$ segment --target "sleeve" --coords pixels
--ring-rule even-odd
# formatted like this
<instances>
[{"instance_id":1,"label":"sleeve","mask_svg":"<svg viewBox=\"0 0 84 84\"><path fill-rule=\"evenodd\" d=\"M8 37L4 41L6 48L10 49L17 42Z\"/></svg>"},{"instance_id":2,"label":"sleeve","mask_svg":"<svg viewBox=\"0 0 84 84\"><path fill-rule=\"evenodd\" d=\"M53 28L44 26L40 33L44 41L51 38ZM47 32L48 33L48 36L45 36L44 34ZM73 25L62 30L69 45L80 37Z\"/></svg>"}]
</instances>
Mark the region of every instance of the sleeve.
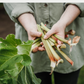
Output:
<instances>
[{"instance_id":1,"label":"sleeve","mask_svg":"<svg viewBox=\"0 0 84 84\"><path fill-rule=\"evenodd\" d=\"M79 16L82 17L84 17L84 3L65 3L65 8L69 5L71 5L69 4L75 5L79 8L81 12Z\"/></svg>"},{"instance_id":2,"label":"sleeve","mask_svg":"<svg viewBox=\"0 0 84 84\"><path fill-rule=\"evenodd\" d=\"M22 14L28 12L33 14L34 13L34 9L33 6L29 5L31 4L25 3L3 3L5 9L11 20L15 22L18 22L17 17L18 17Z\"/></svg>"}]
</instances>

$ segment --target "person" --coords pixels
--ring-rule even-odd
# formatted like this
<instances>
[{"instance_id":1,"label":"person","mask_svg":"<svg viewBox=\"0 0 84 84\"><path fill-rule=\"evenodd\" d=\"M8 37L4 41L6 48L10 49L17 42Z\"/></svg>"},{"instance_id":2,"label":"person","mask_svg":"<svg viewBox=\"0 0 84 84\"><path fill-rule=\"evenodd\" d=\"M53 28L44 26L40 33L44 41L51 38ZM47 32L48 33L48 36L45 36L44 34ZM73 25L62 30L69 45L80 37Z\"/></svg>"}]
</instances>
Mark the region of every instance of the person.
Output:
<instances>
[{"instance_id":1,"label":"person","mask_svg":"<svg viewBox=\"0 0 84 84\"><path fill-rule=\"evenodd\" d=\"M69 50L69 46L67 44L67 48L62 51L64 52L74 61L74 65L72 66L60 55L61 58L63 58L64 62L54 69L54 76L55 84L77 84L78 76L81 68L84 64L84 54L83 50L84 50L83 44L84 40L83 35L84 30L83 26L84 22L84 3L4 3L4 6L6 11L11 19L11 20L15 22L15 34L17 39L21 39L22 41L33 40L37 37L41 37L42 34L41 33L37 31L37 24L39 24L42 22L51 30L45 34L44 39L48 39L52 34L56 34L62 37L63 38L65 38L65 31L69 31L71 29L75 30L76 32L74 36L80 36L81 38L77 46L73 47L73 49L70 56ZM34 74L35 72L36 76L42 80L41 84L51 84L51 75L48 74L51 72L50 63L50 61L47 55L45 48L41 46L42 47L36 47L31 54L32 63L30 64L32 65L34 69ZM71 35L70 38L72 38ZM60 42L59 40L58 42Z\"/></svg>"}]
</instances>

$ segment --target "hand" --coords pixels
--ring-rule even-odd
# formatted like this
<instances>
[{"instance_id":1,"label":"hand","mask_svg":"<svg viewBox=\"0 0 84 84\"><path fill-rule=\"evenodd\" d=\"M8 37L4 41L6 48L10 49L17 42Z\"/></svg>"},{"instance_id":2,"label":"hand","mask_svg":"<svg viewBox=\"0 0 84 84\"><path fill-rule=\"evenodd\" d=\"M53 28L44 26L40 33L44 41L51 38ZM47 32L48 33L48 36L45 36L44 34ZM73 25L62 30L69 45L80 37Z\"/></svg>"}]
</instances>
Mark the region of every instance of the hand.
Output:
<instances>
[{"instance_id":1,"label":"hand","mask_svg":"<svg viewBox=\"0 0 84 84\"><path fill-rule=\"evenodd\" d=\"M73 22L79 15L81 11L80 10L76 5L68 5L66 9L60 18L60 20L56 23L55 23L49 32L45 34L47 35L44 36L44 40L45 39L49 38L52 34L56 34L62 37L63 39L65 35L65 28Z\"/></svg>"},{"instance_id":2,"label":"hand","mask_svg":"<svg viewBox=\"0 0 84 84\"><path fill-rule=\"evenodd\" d=\"M41 33L37 31L37 26L35 22L35 24L33 23L29 25L27 31L28 35L28 39L31 40L35 40L37 36L38 37L41 37L42 34Z\"/></svg>"},{"instance_id":3,"label":"hand","mask_svg":"<svg viewBox=\"0 0 84 84\"><path fill-rule=\"evenodd\" d=\"M38 37L41 37L42 34L41 33L37 31L37 27L36 22L34 16L30 13L25 13L21 14L18 18L18 20L27 32L28 34L28 39L31 40L35 40L37 36ZM43 51L44 49L44 47L37 47L31 52L37 52L39 49L39 51Z\"/></svg>"},{"instance_id":4,"label":"hand","mask_svg":"<svg viewBox=\"0 0 84 84\"><path fill-rule=\"evenodd\" d=\"M42 33L37 31L37 27L36 24L31 24L33 25L27 26L29 27L27 31L28 31L28 39L31 40L35 40L37 36L38 37L41 37ZM32 52L34 53L38 51L44 51L45 49L43 43L41 41L40 45L41 43L41 46L37 47L34 48Z\"/></svg>"},{"instance_id":5,"label":"hand","mask_svg":"<svg viewBox=\"0 0 84 84\"><path fill-rule=\"evenodd\" d=\"M44 51L45 49L44 44L43 46L43 42L39 43L42 45L38 47L35 47L32 51L33 53L39 51Z\"/></svg>"},{"instance_id":6,"label":"hand","mask_svg":"<svg viewBox=\"0 0 84 84\"><path fill-rule=\"evenodd\" d=\"M48 39L51 35L55 34L61 36L59 37L65 38L65 30L66 26L63 22L59 20L59 21L52 26L51 30L48 31L44 37L44 39ZM57 40L60 45L61 41Z\"/></svg>"}]
</instances>

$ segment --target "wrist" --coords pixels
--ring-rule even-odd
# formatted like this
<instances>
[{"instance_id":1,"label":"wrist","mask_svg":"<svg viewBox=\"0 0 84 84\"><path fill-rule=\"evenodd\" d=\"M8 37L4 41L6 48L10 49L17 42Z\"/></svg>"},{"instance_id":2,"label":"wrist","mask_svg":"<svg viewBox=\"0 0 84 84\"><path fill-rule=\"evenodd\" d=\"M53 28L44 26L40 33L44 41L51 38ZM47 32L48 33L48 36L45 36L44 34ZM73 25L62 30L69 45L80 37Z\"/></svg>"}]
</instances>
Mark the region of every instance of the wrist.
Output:
<instances>
[{"instance_id":1,"label":"wrist","mask_svg":"<svg viewBox=\"0 0 84 84\"><path fill-rule=\"evenodd\" d=\"M30 13L25 13L21 15L18 17L18 19L21 24L25 29L27 32L32 29L36 26L36 22L34 16Z\"/></svg>"},{"instance_id":2,"label":"wrist","mask_svg":"<svg viewBox=\"0 0 84 84\"><path fill-rule=\"evenodd\" d=\"M69 5L64 12L60 18L60 21L62 21L62 23L66 25L66 27L72 23L78 16L80 13L80 11L78 7L74 5Z\"/></svg>"},{"instance_id":3,"label":"wrist","mask_svg":"<svg viewBox=\"0 0 84 84\"><path fill-rule=\"evenodd\" d=\"M61 28L65 30L65 29L67 26L67 25L66 21L65 21L61 19L59 19L58 23L60 27L61 25Z\"/></svg>"},{"instance_id":4,"label":"wrist","mask_svg":"<svg viewBox=\"0 0 84 84\"><path fill-rule=\"evenodd\" d=\"M37 27L36 23L31 23L25 28L27 32L28 33L31 31L37 31Z\"/></svg>"}]
</instances>

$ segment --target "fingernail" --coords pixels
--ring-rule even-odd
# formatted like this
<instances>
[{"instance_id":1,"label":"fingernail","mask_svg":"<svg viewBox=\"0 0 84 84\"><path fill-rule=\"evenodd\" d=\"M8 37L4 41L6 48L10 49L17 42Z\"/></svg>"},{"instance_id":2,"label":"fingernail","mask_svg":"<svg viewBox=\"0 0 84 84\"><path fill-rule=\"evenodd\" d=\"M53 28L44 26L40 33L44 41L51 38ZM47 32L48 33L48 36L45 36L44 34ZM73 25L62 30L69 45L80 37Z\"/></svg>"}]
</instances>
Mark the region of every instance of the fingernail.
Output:
<instances>
[{"instance_id":1,"label":"fingernail","mask_svg":"<svg viewBox=\"0 0 84 84\"><path fill-rule=\"evenodd\" d=\"M57 41L60 46L61 42L62 41L57 40L59 41Z\"/></svg>"},{"instance_id":2,"label":"fingernail","mask_svg":"<svg viewBox=\"0 0 84 84\"><path fill-rule=\"evenodd\" d=\"M45 34L44 39L47 39L47 36Z\"/></svg>"}]
</instances>

